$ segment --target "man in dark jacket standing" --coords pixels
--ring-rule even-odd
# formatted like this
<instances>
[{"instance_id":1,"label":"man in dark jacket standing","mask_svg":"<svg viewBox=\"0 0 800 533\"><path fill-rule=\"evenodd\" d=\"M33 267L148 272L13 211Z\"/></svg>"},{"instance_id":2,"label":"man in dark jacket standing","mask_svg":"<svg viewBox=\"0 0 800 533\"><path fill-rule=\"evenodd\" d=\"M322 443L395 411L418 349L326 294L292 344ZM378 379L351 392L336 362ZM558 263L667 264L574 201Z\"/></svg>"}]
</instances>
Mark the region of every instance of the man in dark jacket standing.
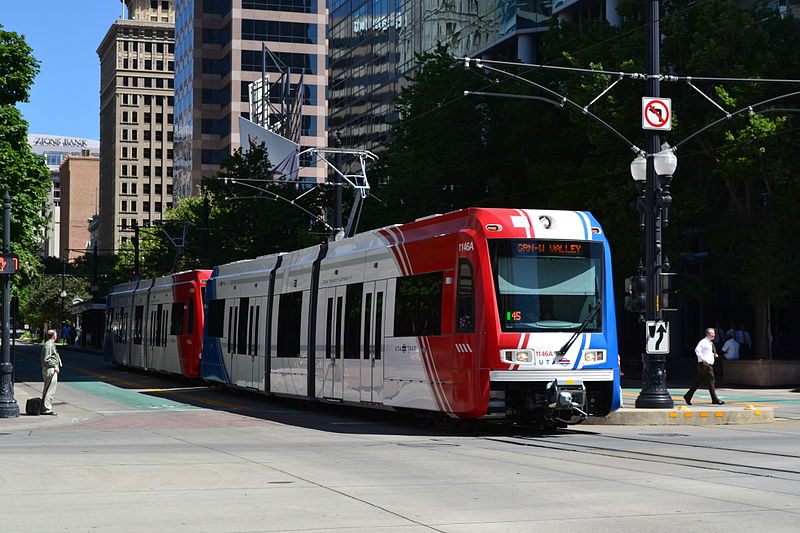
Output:
<instances>
[{"instance_id":1,"label":"man in dark jacket standing","mask_svg":"<svg viewBox=\"0 0 800 533\"><path fill-rule=\"evenodd\" d=\"M42 413L44 415L57 415L52 409L52 402L57 386L59 373L62 366L62 362L56 348L55 342L57 335L56 330L48 330L46 342L42 345L41 356L41 362L43 370L44 387Z\"/></svg>"}]
</instances>

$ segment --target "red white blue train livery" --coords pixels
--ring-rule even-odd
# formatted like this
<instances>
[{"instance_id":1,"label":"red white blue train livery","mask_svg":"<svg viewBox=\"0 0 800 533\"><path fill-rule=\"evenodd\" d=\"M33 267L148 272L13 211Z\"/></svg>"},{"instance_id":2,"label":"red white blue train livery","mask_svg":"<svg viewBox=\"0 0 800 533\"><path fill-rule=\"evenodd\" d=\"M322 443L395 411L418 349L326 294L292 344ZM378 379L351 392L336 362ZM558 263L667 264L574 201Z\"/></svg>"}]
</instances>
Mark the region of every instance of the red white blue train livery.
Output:
<instances>
[{"instance_id":1,"label":"red white blue train livery","mask_svg":"<svg viewBox=\"0 0 800 533\"><path fill-rule=\"evenodd\" d=\"M202 349L195 362L162 363L162 369L151 366L146 356L157 359L155 346L141 353L132 334L108 345L110 359L120 364L169 371L199 367L204 380L269 394L388 409L429 411L465 419L500 419L556 425L578 423L590 415L603 416L621 407L619 365L609 245L600 226L590 213L570 211L472 208L366 232L349 238L295 251L217 266L211 274L201 271L173 275L194 277L194 298L205 283L203 322ZM137 328L142 316L141 330L167 335L165 357L173 344L164 324L172 323L167 306L153 313L155 289L168 285L167 278L115 287L109 297L110 335ZM170 309L188 309L184 293L174 291ZM147 321L161 320L161 328Z\"/></svg>"}]
</instances>

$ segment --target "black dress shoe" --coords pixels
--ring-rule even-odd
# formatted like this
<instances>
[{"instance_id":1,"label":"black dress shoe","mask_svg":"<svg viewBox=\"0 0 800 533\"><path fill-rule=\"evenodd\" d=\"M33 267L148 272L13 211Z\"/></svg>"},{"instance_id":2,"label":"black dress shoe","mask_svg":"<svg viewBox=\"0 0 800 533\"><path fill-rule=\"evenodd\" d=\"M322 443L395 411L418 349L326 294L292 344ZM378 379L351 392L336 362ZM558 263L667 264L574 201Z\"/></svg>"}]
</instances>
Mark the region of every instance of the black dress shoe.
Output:
<instances>
[{"instance_id":1,"label":"black dress shoe","mask_svg":"<svg viewBox=\"0 0 800 533\"><path fill-rule=\"evenodd\" d=\"M721 400L715 400L717 401L712 401L713 404L721 405L726 403L725 402Z\"/></svg>"},{"instance_id":2,"label":"black dress shoe","mask_svg":"<svg viewBox=\"0 0 800 533\"><path fill-rule=\"evenodd\" d=\"M685 395L683 397L687 405L692 405L691 398L690 398Z\"/></svg>"}]
</instances>

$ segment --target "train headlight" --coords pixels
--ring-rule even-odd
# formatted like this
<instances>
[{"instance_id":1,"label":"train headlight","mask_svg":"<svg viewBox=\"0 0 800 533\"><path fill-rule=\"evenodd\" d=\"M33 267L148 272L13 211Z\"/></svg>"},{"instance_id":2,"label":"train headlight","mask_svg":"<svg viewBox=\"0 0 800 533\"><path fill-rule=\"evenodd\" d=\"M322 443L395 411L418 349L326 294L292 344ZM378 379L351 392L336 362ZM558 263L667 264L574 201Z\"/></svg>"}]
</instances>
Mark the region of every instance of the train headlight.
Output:
<instances>
[{"instance_id":1,"label":"train headlight","mask_svg":"<svg viewBox=\"0 0 800 533\"><path fill-rule=\"evenodd\" d=\"M602 349L593 349L589 350L583 350L583 359L586 364L591 364L602 363L606 361L606 350Z\"/></svg>"},{"instance_id":2,"label":"train headlight","mask_svg":"<svg viewBox=\"0 0 800 533\"><path fill-rule=\"evenodd\" d=\"M502 355L505 362L516 364L531 364L533 361L533 354L531 350L503 350Z\"/></svg>"}]
</instances>

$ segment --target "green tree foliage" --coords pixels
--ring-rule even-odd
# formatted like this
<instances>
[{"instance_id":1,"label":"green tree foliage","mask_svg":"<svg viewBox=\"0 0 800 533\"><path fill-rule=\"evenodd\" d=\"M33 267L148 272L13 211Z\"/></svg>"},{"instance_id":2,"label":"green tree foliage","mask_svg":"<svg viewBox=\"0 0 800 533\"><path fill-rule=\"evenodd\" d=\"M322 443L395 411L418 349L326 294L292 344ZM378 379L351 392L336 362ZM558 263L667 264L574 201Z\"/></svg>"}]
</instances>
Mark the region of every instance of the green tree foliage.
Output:
<instances>
[{"instance_id":1,"label":"green tree foliage","mask_svg":"<svg viewBox=\"0 0 800 533\"><path fill-rule=\"evenodd\" d=\"M397 100L398 122L392 126L393 140L371 178L382 182L373 192L388 204L387 210L373 203L369 213L370 226L407 221L420 216L471 206L492 206L591 210L604 226L611 243L619 279L633 272L641 254L642 243L629 168L634 155L616 136L578 110L557 107L540 100L464 96L464 90L548 97L547 93L521 83L466 68L441 45L435 51L418 57L419 69ZM770 113L760 116L740 115L690 140L678 150L679 165L672 186L673 206L665 240L667 257L679 268L681 252L710 251L712 267L723 281L746 292L761 317L767 298L773 305L789 301L797 292L796 276L800 239L792 239L790 229L798 224L798 151L797 113ZM792 79L800 72L800 41L789 20L763 2L666 0L661 3L661 72L684 76ZM645 4L637 0L620 0L618 10L623 22L616 28L603 21L555 22L541 43L542 63L607 71L646 72ZM643 80L623 80L589 108L638 147L644 147L645 135L641 128L641 98L647 89ZM661 95L673 99L673 130L661 137L674 145L725 115L688 83L661 82ZM519 68L515 72L586 106L615 80L615 76ZM795 90L798 86L761 83L722 83L694 80L694 86L710 96L728 112ZM711 296L711 279L699 275L690 282L696 297ZM768 265L780 240L784 256ZM798 97L771 107L797 108ZM749 260L741 258L745 238ZM763 325L755 338L767 339Z\"/></svg>"},{"instance_id":2,"label":"green tree foliage","mask_svg":"<svg viewBox=\"0 0 800 533\"><path fill-rule=\"evenodd\" d=\"M265 145L252 144L247 152L239 149L222 163L220 171L214 176L205 180L198 196L186 198L166 214L165 221L161 227L141 228L141 277L153 277L176 271L217 265L283 251L290 251L321 242L329 235L316 220L290 202L307 190L297 182L279 183L279 176L273 175ZM323 206L329 205L330 191L323 188L316 190L303 198L302 206L313 213L323 213ZM184 247L177 256L175 243L181 243L183 222L189 222ZM276 194L285 200L276 199Z\"/></svg>"},{"instance_id":3,"label":"green tree foliage","mask_svg":"<svg viewBox=\"0 0 800 533\"><path fill-rule=\"evenodd\" d=\"M23 273L14 278L16 285L25 284L38 270L37 244L45 226L42 216L50 183L50 175L42 157L34 155L30 150L27 137L28 126L15 106L16 102L28 102L29 91L39 67L23 37L13 32L4 31L0 25L0 196L7 186L11 200L12 224L11 232L12 252L18 253Z\"/></svg>"},{"instance_id":4,"label":"green tree foliage","mask_svg":"<svg viewBox=\"0 0 800 533\"><path fill-rule=\"evenodd\" d=\"M63 300L60 296L62 288L62 276L40 276L35 281L25 288L25 297L20 299L22 303L20 311L26 322L32 326L44 328L48 323L57 329L61 317L69 318L69 309L74 298L78 297L85 300L91 297L89 283L84 279L79 277L67 276L63 278L64 288L67 295ZM64 312L62 316L62 303Z\"/></svg>"}]
</instances>

